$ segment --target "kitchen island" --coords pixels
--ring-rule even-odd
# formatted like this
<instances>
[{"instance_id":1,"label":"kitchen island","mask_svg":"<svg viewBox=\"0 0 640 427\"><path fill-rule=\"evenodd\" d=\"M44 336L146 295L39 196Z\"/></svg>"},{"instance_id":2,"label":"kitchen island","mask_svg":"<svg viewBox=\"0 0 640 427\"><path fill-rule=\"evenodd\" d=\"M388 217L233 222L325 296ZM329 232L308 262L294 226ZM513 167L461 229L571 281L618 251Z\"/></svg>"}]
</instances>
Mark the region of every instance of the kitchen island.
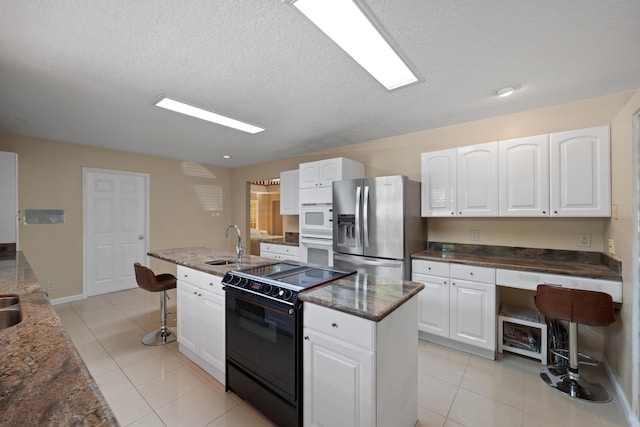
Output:
<instances>
[{"instance_id":1,"label":"kitchen island","mask_svg":"<svg viewBox=\"0 0 640 427\"><path fill-rule=\"evenodd\" d=\"M298 300L303 302L304 318L303 330L303 372L304 424L369 426L382 425L413 426L417 419L417 383L418 337L415 325L417 317L417 296L424 284L357 273L302 291L298 295ZM178 338L181 348L190 331L181 331L181 298L187 299L202 293L210 284L214 294L221 292L220 279L215 284L212 276L222 277L229 271L278 262L272 259L248 256L240 263L213 267L205 262L217 259L235 260L235 255L206 248L180 248L149 252L150 256L178 264ZM197 355L192 349L186 351L200 361L208 356L207 366L215 371L216 359L214 347L209 351L199 350ZM218 311L213 294L207 313ZM188 291L180 292L181 280ZM207 331L216 330L215 325L209 325ZM202 280L202 274L206 274L208 280ZM201 283L200 287L188 281Z\"/></svg>"},{"instance_id":2,"label":"kitchen island","mask_svg":"<svg viewBox=\"0 0 640 427\"><path fill-rule=\"evenodd\" d=\"M25 426L55 425L60 426L117 426L117 421L62 325L30 266L22 252L2 253L0 257L0 295L19 296L22 319L18 324L0 330L0 425Z\"/></svg>"}]
</instances>

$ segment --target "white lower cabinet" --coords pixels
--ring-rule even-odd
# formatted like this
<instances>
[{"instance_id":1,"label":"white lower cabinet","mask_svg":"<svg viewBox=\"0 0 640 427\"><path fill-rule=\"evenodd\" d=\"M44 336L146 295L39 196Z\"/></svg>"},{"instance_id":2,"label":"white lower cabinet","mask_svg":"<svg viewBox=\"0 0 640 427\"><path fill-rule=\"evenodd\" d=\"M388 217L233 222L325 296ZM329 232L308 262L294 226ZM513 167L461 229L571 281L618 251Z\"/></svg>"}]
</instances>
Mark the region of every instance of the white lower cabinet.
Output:
<instances>
[{"instance_id":1,"label":"white lower cabinet","mask_svg":"<svg viewBox=\"0 0 640 427\"><path fill-rule=\"evenodd\" d=\"M299 260L299 247L297 246L288 245L271 243L260 242L260 256L262 257L278 259L285 260Z\"/></svg>"},{"instance_id":2,"label":"white lower cabinet","mask_svg":"<svg viewBox=\"0 0 640 427\"><path fill-rule=\"evenodd\" d=\"M491 358L495 358L496 342L496 302L495 269L491 268L422 260L412 260L412 280L426 284L424 289L419 294L418 328L429 340ZM479 348L478 352L472 351Z\"/></svg>"},{"instance_id":3,"label":"white lower cabinet","mask_svg":"<svg viewBox=\"0 0 640 427\"><path fill-rule=\"evenodd\" d=\"M413 298L378 323L352 315L309 303L304 303L303 358L304 426L325 427L378 426L413 426L417 419L417 330L405 327L417 316L417 299Z\"/></svg>"},{"instance_id":4,"label":"white lower cabinet","mask_svg":"<svg viewBox=\"0 0 640 427\"><path fill-rule=\"evenodd\" d=\"M178 265L177 302L177 334L180 352L214 377L221 383L225 385L225 298L220 277Z\"/></svg>"}]
</instances>

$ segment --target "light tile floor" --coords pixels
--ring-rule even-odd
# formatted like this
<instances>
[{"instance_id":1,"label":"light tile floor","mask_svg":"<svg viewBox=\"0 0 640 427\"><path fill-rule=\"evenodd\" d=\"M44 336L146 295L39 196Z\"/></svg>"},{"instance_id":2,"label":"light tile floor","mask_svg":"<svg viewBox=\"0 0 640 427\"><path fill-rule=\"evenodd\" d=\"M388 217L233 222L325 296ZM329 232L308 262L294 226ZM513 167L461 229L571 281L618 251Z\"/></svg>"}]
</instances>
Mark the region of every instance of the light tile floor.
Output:
<instances>
[{"instance_id":1,"label":"light tile floor","mask_svg":"<svg viewBox=\"0 0 640 427\"><path fill-rule=\"evenodd\" d=\"M118 420L122 426L203 426L233 427L274 426L269 420L233 393L225 393L223 386L181 354L176 342L160 347L145 346L139 341L144 334L157 328L159 323L159 296L139 289L133 289L54 306L56 311ZM494 362L426 342L419 341L418 406L418 427L561 427L614 427L628 426L616 397L608 404L587 403L569 398L546 386L538 376L541 365L534 360L506 353ZM612 390L603 369L589 372ZM169 310L175 312L175 290L170 295Z\"/></svg>"}]
</instances>

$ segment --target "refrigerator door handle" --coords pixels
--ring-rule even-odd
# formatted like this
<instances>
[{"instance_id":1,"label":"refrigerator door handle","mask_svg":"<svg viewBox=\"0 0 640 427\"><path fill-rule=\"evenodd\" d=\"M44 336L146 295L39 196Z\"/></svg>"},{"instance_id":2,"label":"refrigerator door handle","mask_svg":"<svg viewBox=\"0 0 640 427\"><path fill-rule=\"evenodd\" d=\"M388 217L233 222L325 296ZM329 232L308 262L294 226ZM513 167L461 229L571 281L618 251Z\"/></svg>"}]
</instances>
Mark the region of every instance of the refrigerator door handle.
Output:
<instances>
[{"instance_id":1,"label":"refrigerator door handle","mask_svg":"<svg viewBox=\"0 0 640 427\"><path fill-rule=\"evenodd\" d=\"M369 260L358 257L359 258L355 259L351 256L342 256L338 254L334 254L334 259L337 260L349 262L356 262L363 265L371 265L381 267L400 267L403 265L403 261L381 260Z\"/></svg>"},{"instance_id":2,"label":"refrigerator door handle","mask_svg":"<svg viewBox=\"0 0 640 427\"><path fill-rule=\"evenodd\" d=\"M369 186L365 186L364 192L363 209L363 229L364 243L364 247L369 247L368 215L369 201Z\"/></svg>"},{"instance_id":3,"label":"refrigerator door handle","mask_svg":"<svg viewBox=\"0 0 640 427\"><path fill-rule=\"evenodd\" d=\"M360 223L361 223L360 218L361 196L361 186L357 186L356 188L355 219L355 247L358 248L362 246L361 238Z\"/></svg>"}]
</instances>

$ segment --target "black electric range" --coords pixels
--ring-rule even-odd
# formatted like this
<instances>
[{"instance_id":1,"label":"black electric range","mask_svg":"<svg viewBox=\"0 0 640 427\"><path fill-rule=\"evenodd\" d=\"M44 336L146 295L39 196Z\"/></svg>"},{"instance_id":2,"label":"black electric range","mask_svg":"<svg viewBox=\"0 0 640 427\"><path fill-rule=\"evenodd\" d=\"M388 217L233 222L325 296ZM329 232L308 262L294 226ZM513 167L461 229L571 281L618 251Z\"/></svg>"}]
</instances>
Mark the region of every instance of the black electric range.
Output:
<instances>
[{"instance_id":1,"label":"black electric range","mask_svg":"<svg viewBox=\"0 0 640 427\"><path fill-rule=\"evenodd\" d=\"M241 270L227 272L222 281L225 290L226 366L226 391L232 391L249 402L280 426L301 426L303 405L302 392L302 302L298 301L299 292L355 273L293 261L284 261Z\"/></svg>"}]
</instances>

